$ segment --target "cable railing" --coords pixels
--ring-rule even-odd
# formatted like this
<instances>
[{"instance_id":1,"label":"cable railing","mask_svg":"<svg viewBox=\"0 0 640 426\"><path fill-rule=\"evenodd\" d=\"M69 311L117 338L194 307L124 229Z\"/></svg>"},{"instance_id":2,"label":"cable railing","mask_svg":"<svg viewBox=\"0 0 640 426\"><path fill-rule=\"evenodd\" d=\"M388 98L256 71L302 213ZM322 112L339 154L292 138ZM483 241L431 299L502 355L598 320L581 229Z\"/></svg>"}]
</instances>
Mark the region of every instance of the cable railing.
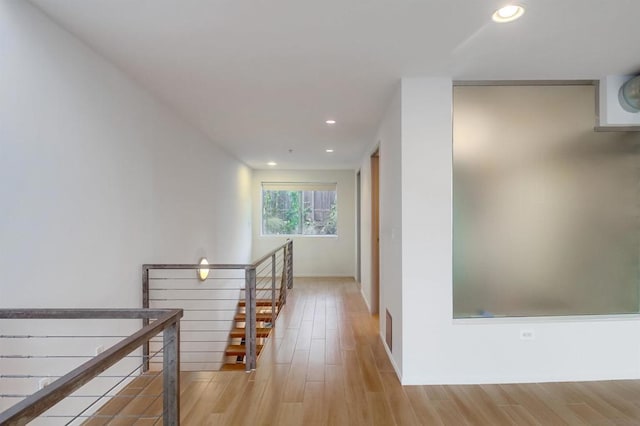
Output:
<instances>
[{"instance_id":1,"label":"cable railing","mask_svg":"<svg viewBox=\"0 0 640 426\"><path fill-rule=\"evenodd\" d=\"M87 424L91 425L143 423L173 425L179 423L180 370L191 371L230 369L254 370L263 342L268 336L293 284L293 243L289 241L250 264L214 265L143 265L143 309L0 309L0 424ZM198 269L209 269L209 276L201 282L196 276Z\"/></svg>"},{"instance_id":2,"label":"cable railing","mask_svg":"<svg viewBox=\"0 0 640 426\"><path fill-rule=\"evenodd\" d=\"M143 264L142 287L143 308L181 307L184 311L184 317L181 322L181 367L182 371L251 370L256 368L257 358L282 306L286 303L287 290L293 287L293 242L288 241L250 264ZM143 349L145 356L153 352L161 342L153 338ZM154 360L149 358L144 370L154 371ZM202 269L208 270L208 276L203 280L198 272Z\"/></svg>"},{"instance_id":3,"label":"cable railing","mask_svg":"<svg viewBox=\"0 0 640 426\"><path fill-rule=\"evenodd\" d=\"M104 424L113 421L131 424L141 419L153 424L179 425L180 363L180 319L183 315L182 309L0 309L0 425L45 424ZM160 335L162 343L156 351L142 355L141 348L144 344ZM144 371L144 366L151 360L162 367L154 371ZM140 328L140 318L146 323Z\"/></svg>"}]
</instances>

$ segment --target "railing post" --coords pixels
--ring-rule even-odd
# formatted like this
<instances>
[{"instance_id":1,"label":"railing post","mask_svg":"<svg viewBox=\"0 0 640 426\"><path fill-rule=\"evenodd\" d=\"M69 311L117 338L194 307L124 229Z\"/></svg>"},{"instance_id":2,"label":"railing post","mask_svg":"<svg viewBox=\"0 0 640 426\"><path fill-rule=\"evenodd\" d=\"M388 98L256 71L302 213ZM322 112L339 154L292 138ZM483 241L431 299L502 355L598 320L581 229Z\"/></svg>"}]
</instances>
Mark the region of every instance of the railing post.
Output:
<instances>
[{"instance_id":1,"label":"railing post","mask_svg":"<svg viewBox=\"0 0 640 426\"><path fill-rule=\"evenodd\" d=\"M291 239L286 246L287 268L287 288L292 290L293 284L293 242Z\"/></svg>"},{"instance_id":2,"label":"railing post","mask_svg":"<svg viewBox=\"0 0 640 426\"><path fill-rule=\"evenodd\" d=\"M272 306L272 315L271 328L275 327L276 315L277 317L276 310L276 256L275 252L272 256L272 290L271 294L272 298L271 302Z\"/></svg>"},{"instance_id":3,"label":"railing post","mask_svg":"<svg viewBox=\"0 0 640 426\"><path fill-rule=\"evenodd\" d=\"M256 271L255 267L245 269L245 334L246 364L245 368L247 372L255 369L257 360L256 339Z\"/></svg>"},{"instance_id":4,"label":"railing post","mask_svg":"<svg viewBox=\"0 0 640 426\"><path fill-rule=\"evenodd\" d=\"M142 282L142 308L147 309L149 308L149 269L147 265L143 265ZM142 372L147 372L149 369L149 340L143 344L142 349L143 353ZM145 317L142 321L143 323L143 327L149 326L149 319Z\"/></svg>"},{"instance_id":5,"label":"railing post","mask_svg":"<svg viewBox=\"0 0 640 426\"><path fill-rule=\"evenodd\" d=\"M180 350L179 323L177 321L163 330L163 341L164 345L163 356L163 426L175 426L179 425L180 417L180 403L179 399L180 391Z\"/></svg>"},{"instance_id":6,"label":"railing post","mask_svg":"<svg viewBox=\"0 0 640 426\"><path fill-rule=\"evenodd\" d=\"M289 254L289 265L287 269L289 271L288 276L289 281L287 285L288 288L293 288L293 241L289 241L289 246L288 244L287 250Z\"/></svg>"},{"instance_id":7,"label":"railing post","mask_svg":"<svg viewBox=\"0 0 640 426\"><path fill-rule=\"evenodd\" d=\"M282 293L281 297L282 303L286 304L287 294L287 282L288 284L287 276L288 272L287 271L287 259L288 255L287 252L288 244L285 244L283 248L283 261L281 283L280 289Z\"/></svg>"}]
</instances>

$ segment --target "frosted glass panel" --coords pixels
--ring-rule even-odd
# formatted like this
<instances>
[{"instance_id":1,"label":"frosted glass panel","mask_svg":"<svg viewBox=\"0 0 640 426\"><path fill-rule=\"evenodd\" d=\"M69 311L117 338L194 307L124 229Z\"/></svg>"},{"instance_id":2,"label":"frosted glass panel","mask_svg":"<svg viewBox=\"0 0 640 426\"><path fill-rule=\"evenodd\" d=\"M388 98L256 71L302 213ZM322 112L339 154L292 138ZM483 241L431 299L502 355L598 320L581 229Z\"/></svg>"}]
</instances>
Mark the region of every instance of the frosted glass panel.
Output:
<instances>
[{"instance_id":1,"label":"frosted glass panel","mask_svg":"<svg viewBox=\"0 0 640 426\"><path fill-rule=\"evenodd\" d=\"M564 315L637 313L639 309L638 293L640 220L640 172L638 153L640 133L622 132L594 133L595 90L594 86L459 86L454 89L454 172L453 181L454 317Z\"/></svg>"}]
</instances>

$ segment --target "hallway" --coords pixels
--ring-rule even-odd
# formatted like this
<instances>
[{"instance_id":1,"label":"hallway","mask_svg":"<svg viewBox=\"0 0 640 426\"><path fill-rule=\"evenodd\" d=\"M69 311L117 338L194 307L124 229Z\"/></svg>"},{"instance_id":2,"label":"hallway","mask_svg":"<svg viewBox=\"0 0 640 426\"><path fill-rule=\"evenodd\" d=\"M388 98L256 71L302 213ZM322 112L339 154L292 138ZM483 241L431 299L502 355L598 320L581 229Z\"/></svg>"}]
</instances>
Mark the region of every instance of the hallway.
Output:
<instances>
[{"instance_id":1,"label":"hallway","mask_svg":"<svg viewBox=\"0 0 640 426\"><path fill-rule=\"evenodd\" d=\"M1 52L0 71L0 172L3 184L0 229L1 309L142 308L141 266L150 262L194 265L204 258L213 263L245 265L288 237L295 241L295 274L308 277L350 276L360 269L364 303L354 279L301 279L297 283L254 372L183 373L180 395L171 390L164 407L173 407L180 396L183 424L633 424L640 425L640 380L529 385L400 386L393 366L401 365L406 383L518 382L563 380L640 379L640 317L637 280L640 226L636 226L640 117L618 93L639 73L636 32L640 0L532 2L523 20L505 25L494 21L495 2L442 1L270 2L215 2L38 0L0 1ZM558 320L544 316L522 321L454 321L462 229L475 222L511 224L519 233L476 230L478 253L467 265L492 265L485 277L463 271L477 283L501 278L503 300L529 298L560 311L565 303L546 289L562 291L568 301L590 295L606 302L619 285L622 310ZM276 235L264 235L263 183L272 190L335 188L338 207L322 210L336 236L321 239L304 234L304 199L290 218L276 217L283 229ZM496 110L479 96L467 108L470 120L453 119L457 88L496 85L551 90L563 86L580 91L576 106L535 93L543 108L533 108L533 96L508 96L524 105ZM79 340L131 336L136 326L110 327L101 321L91 334L81 320L66 327L64 335L78 344L54 341L44 358L76 351L77 361L93 358L111 345ZM105 407L131 416L95 419L97 424L155 423L162 401L149 374L138 379L138 393ZM18 371L3 362L2 374L19 374L25 391L10 388L12 401L41 390L53 378L69 374L66 361L32 359L37 368ZM394 346L392 366L365 302L393 315ZM204 331L221 336L192 342L194 353L225 352L231 323ZM466 199L454 186L464 169L484 200ZM470 293L463 313L499 312ZM233 294L227 316L219 310L220 321L233 321L238 297ZM462 123L466 134L483 140L462 145L457 135ZM376 183L370 156L379 149L381 156ZM578 284L591 281L578 292L561 290L566 283ZM601 273L583 268L610 258ZM575 246L588 253L567 262ZM471 207L461 227L459 206ZM555 210L542 209L546 200L559 202ZM608 133L622 140L610 143L599 140ZM611 176L625 184L602 186ZM4 354L19 360L13 345ZM167 374L178 361L167 357ZM139 350L123 363L138 362ZM593 235L572 227L581 222ZM517 279L526 287L506 286Z\"/></svg>"},{"instance_id":2,"label":"hallway","mask_svg":"<svg viewBox=\"0 0 640 426\"><path fill-rule=\"evenodd\" d=\"M297 279L270 339L259 358L258 369L252 373L185 373L182 390L182 417L184 424L303 424L341 424L352 423L357 419L363 419L366 425L373 416L394 424L385 410L383 380L388 381L387 386L397 385L397 380L377 334L377 322L370 317L356 284L352 279L329 278L325 279Z\"/></svg>"},{"instance_id":3,"label":"hallway","mask_svg":"<svg viewBox=\"0 0 640 426\"><path fill-rule=\"evenodd\" d=\"M347 425L474 425L625 424L640 424L640 381L597 382L552 384L439 386L401 386L389 362L377 332L377 320L370 317L354 280L333 278L327 279L298 279L274 331L274 338L266 345L254 373L187 373L183 375L181 416L184 425L217 424L246 425Z\"/></svg>"}]
</instances>

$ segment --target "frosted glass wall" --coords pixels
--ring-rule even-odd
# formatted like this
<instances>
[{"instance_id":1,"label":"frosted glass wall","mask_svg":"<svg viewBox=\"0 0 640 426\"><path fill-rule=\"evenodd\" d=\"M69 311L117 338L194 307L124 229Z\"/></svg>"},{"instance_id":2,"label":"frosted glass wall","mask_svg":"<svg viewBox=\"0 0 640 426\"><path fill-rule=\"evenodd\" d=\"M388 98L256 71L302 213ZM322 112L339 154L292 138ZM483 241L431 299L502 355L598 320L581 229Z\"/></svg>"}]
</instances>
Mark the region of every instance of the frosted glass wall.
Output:
<instances>
[{"instance_id":1,"label":"frosted glass wall","mask_svg":"<svg viewBox=\"0 0 640 426\"><path fill-rule=\"evenodd\" d=\"M636 313L639 309L639 256L640 172L638 153L640 133L622 132L597 133L593 131L595 120L595 86L459 86L454 88L454 219L454 317L566 315Z\"/></svg>"}]
</instances>

